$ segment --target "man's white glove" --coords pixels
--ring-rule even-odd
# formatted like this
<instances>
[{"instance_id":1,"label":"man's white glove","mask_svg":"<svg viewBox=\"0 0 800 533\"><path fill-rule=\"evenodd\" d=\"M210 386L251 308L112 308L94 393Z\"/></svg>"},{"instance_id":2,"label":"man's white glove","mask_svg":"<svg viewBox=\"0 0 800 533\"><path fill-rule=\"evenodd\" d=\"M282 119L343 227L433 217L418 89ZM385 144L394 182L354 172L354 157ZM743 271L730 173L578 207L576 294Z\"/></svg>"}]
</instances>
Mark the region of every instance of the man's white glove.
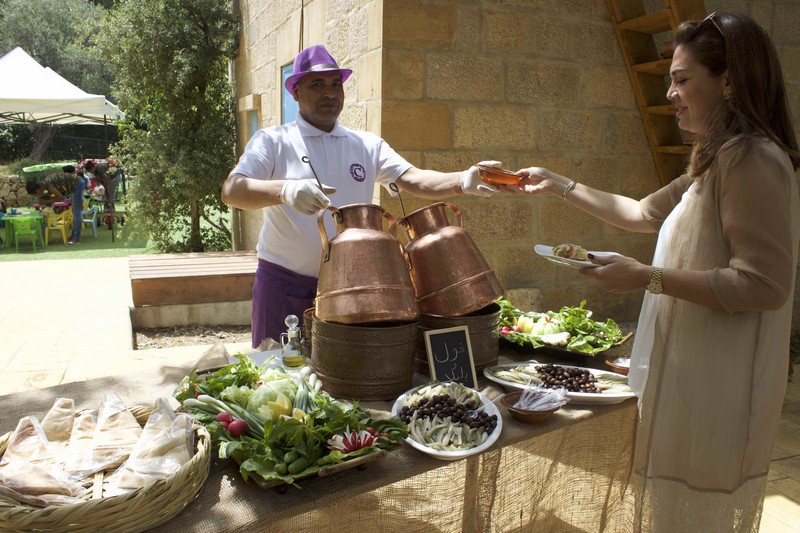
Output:
<instances>
[{"instance_id":1,"label":"man's white glove","mask_svg":"<svg viewBox=\"0 0 800 533\"><path fill-rule=\"evenodd\" d=\"M460 183L463 193L484 197L488 197L494 194L498 190L494 187L486 184L481 180L477 166L473 166L461 173ZM503 164L498 161L482 161L477 164L484 166L499 167Z\"/></svg>"},{"instance_id":2,"label":"man's white glove","mask_svg":"<svg viewBox=\"0 0 800 533\"><path fill-rule=\"evenodd\" d=\"M283 203L291 207L302 214L311 215L331 205L331 201L328 197L313 180L306 179L304 180L287 180L283 186L280 194L280 198Z\"/></svg>"}]
</instances>

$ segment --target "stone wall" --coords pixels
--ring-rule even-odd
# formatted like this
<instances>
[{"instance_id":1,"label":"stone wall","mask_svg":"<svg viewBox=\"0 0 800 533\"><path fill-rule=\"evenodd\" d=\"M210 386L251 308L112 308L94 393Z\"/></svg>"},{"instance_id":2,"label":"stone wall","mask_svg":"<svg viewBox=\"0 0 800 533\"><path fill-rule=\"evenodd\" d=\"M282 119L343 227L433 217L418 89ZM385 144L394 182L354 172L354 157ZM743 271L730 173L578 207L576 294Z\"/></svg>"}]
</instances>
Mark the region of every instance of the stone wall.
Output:
<instances>
[{"instance_id":1,"label":"stone wall","mask_svg":"<svg viewBox=\"0 0 800 533\"><path fill-rule=\"evenodd\" d=\"M32 197L28 195L25 188L26 180L19 176L0 176L0 197L5 199L9 208L14 207L22 207L27 206L32 202Z\"/></svg>"},{"instance_id":2,"label":"stone wall","mask_svg":"<svg viewBox=\"0 0 800 533\"><path fill-rule=\"evenodd\" d=\"M378 133L415 166L446 171L460 170L484 159L501 160L507 169L542 165L591 186L639 198L660 186L605 0L532 0L512 2L465 0L304 0L302 16L298 3L285 0L240 0L243 32L235 68L236 90L239 97L240 153L247 140L248 112L257 110L261 128L280 123L280 67L290 62L302 46L323 43L341 65L355 69L345 86L346 101L341 120L346 126ZM579 303L583 298L598 317L611 316L623 322L637 319L642 294L610 295L572 270L557 267L535 255L533 245L577 242L591 249L617 251L649 263L655 243L654 236L627 233L593 219L557 199L498 195L488 199L461 197L452 199L462 210L464 224L507 289L533 289L548 310ZM797 125L800 73L797 26L800 21L800 4L786 0L706 1L707 9L747 11L772 33L784 64ZM240 231L246 248L254 248L261 223L261 211L242 212ZM380 189L375 199L396 216L402 216L401 203ZM405 195L402 200L407 213L431 202ZM645 2L653 9L663 7L662 1Z\"/></svg>"}]
</instances>

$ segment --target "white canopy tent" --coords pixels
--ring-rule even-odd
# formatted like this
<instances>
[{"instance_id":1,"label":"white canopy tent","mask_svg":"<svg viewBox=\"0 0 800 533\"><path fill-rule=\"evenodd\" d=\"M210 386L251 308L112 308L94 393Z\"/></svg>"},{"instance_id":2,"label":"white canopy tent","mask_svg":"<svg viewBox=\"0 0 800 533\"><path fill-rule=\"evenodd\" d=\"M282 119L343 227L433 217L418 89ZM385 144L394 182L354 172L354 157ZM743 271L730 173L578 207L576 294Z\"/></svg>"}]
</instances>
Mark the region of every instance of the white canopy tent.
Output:
<instances>
[{"instance_id":1,"label":"white canopy tent","mask_svg":"<svg viewBox=\"0 0 800 533\"><path fill-rule=\"evenodd\" d=\"M102 95L89 94L77 87L48 67L43 67L21 48L17 47L0 59L0 124L5 123L37 122L51 124L88 124L101 125L117 118L124 118L124 113Z\"/></svg>"}]
</instances>

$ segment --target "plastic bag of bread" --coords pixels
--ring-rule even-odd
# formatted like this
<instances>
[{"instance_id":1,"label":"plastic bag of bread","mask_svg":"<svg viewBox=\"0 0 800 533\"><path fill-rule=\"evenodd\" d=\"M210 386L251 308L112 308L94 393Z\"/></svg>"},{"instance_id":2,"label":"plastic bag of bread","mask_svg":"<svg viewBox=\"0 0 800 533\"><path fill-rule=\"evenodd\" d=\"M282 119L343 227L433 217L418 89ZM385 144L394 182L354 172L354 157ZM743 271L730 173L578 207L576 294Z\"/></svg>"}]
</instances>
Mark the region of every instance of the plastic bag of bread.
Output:
<instances>
[{"instance_id":1,"label":"plastic bag of bread","mask_svg":"<svg viewBox=\"0 0 800 533\"><path fill-rule=\"evenodd\" d=\"M125 463L107 478L108 483L105 494L111 496L128 492L147 485L159 479L165 478L176 471L194 456L194 433L192 429L193 419L186 414L176 414L170 406L167 399L161 398L155 402L153 410L131 455Z\"/></svg>"},{"instance_id":2,"label":"plastic bag of bread","mask_svg":"<svg viewBox=\"0 0 800 533\"><path fill-rule=\"evenodd\" d=\"M0 461L0 482L6 495L17 493L29 496L40 497L47 495L73 496L81 490L81 486L71 481L58 460L51 452L46 435L37 419L30 416L21 419L9 440L8 445Z\"/></svg>"},{"instance_id":3,"label":"plastic bag of bread","mask_svg":"<svg viewBox=\"0 0 800 533\"><path fill-rule=\"evenodd\" d=\"M76 413L75 403L73 399L65 398L57 398L49 411L41 421L41 426L47 438L50 450L60 463L66 464L68 457L68 447Z\"/></svg>"},{"instance_id":4,"label":"plastic bag of bread","mask_svg":"<svg viewBox=\"0 0 800 533\"><path fill-rule=\"evenodd\" d=\"M104 397L94 419L92 413L80 413L73 425L69 446L69 458L66 467L73 479L80 479L99 471L112 469L118 466L127 459L137 442L142 432L142 428L136 419L117 395L109 392Z\"/></svg>"}]
</instances>

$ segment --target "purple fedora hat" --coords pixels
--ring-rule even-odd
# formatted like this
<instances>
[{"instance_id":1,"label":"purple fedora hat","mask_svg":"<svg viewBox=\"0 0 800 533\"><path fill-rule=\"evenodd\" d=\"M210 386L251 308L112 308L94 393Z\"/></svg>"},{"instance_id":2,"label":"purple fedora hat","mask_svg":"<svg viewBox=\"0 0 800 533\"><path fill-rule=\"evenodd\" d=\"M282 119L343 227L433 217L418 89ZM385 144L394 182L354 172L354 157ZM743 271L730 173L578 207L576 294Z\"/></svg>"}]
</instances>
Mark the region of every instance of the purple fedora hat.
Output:
<instances>
[{"instance_id":1,"label":"purple fedora hat","mask_svg":"<svg viewBox=\"0 0 800 533\"><path fill-rule=\"evenodd\" d=\"M339 68L337 63L323 45L313 45L301 51L296 57L294 61L293 72L291 76L286 79L285 86L288 92L292 94L296 85L301 78L313 72L337 71L341 72L342 78L341 82L345 82L352 72L350 69Z\"/></svg>"}]
</instances>

